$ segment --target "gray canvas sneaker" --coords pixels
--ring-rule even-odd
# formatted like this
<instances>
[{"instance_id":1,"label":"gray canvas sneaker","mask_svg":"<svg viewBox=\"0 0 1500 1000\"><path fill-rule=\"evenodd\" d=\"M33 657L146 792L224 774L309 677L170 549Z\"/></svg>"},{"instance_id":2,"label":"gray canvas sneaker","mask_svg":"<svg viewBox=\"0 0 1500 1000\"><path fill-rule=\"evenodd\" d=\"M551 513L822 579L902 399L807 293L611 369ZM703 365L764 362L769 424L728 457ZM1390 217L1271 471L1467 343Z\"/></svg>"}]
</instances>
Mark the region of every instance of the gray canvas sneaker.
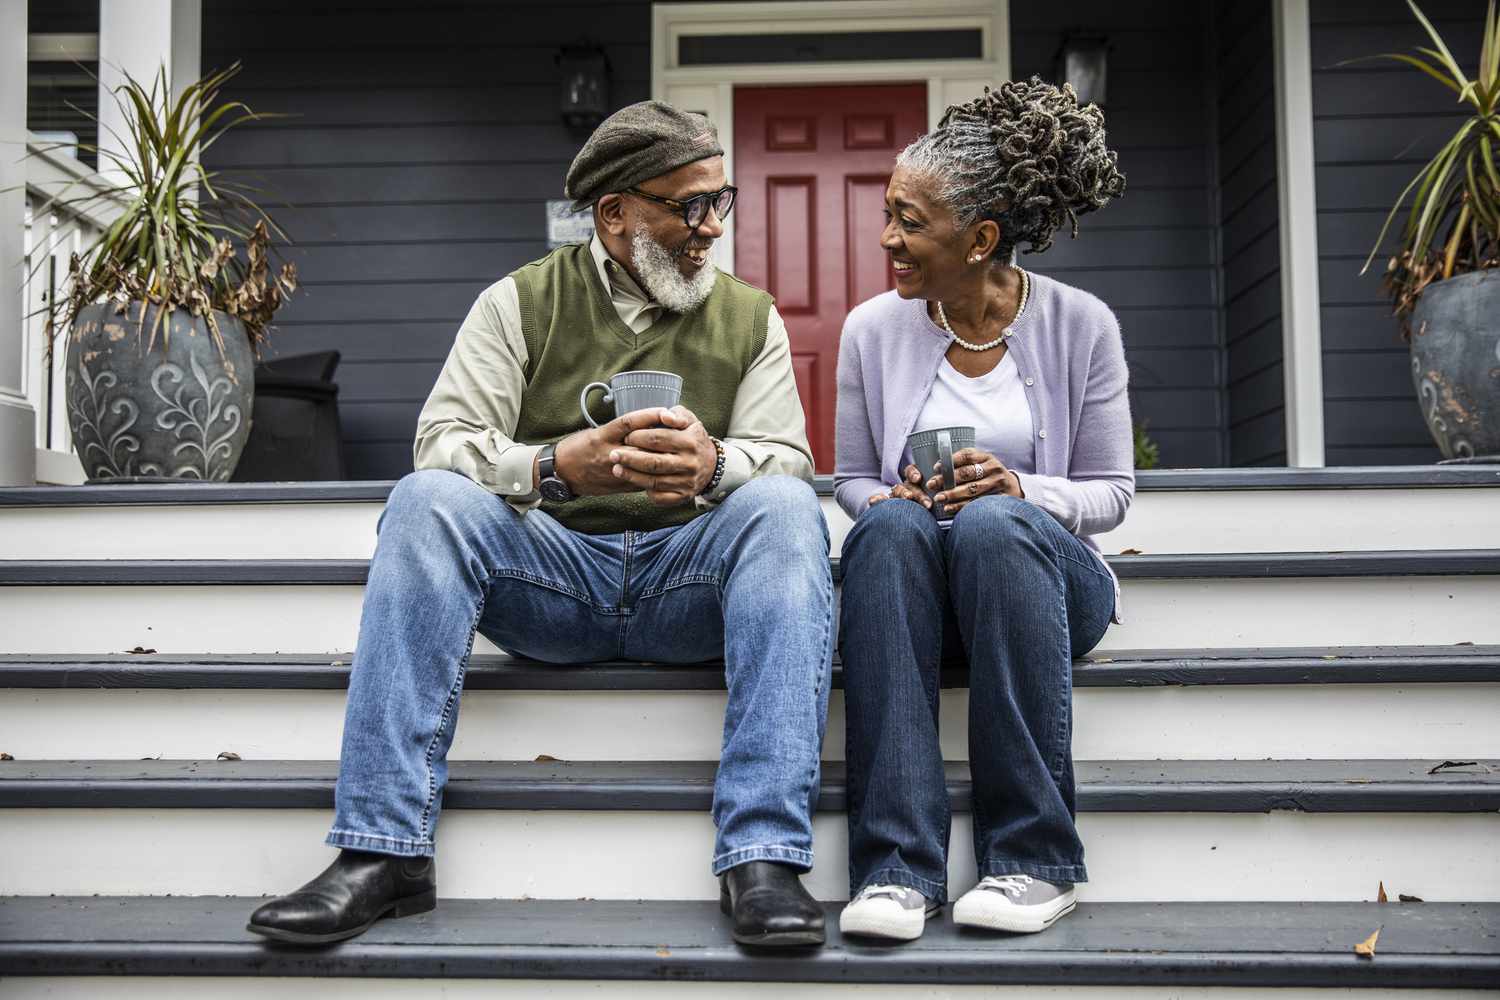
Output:
<instances>
[{"instance_id":1,"label":"gray canvas sneaker","mask_svg":"<svg viewBox=\"0 0 1500 1000\"><path fill-rule=\"evenodd\" d=\"M1076 907L1076 893L1072 883L1055 884L1026 875L987 876L953 905L953 921L960 925L1019 933L1036 933L1049 927Z\"/></svg>"},{"instance_id":2,"label":"gray canvas sneaker","mask_svg":"<svg viewBox=\"0 0 1500 1000\"><path fill-rule=\"evenodd\" d=\"M855 934L902 940L914 940L922 934L926 918L940 910L942 905L929 902L918 890L906 886L876 884L867 886L856 895L841 912L839 923L841 934Z\"/></svg>"}]
</instances>

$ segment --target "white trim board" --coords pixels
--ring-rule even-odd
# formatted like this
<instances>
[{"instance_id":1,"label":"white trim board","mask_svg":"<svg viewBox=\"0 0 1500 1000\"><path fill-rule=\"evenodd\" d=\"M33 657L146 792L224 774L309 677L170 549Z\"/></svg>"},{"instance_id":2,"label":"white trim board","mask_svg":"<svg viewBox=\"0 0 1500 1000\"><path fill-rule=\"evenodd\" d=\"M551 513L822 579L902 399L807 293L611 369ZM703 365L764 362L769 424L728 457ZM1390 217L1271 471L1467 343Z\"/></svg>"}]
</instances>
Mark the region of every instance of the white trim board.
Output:
<instances>
[{"instance_id":1,"label":"white trim board","mask_svg":"<svg viewBox=\"0 0 1500 1000\"><path fill-rule=\"evenodd\" d=\"M766 0L741 3L652 3L652 97L689 110L703 112L717 125L725 154L726 173L733 179L733 102L735 85L772 85L882 83L921 81L928 86L928 127L935 127L946 106L981 95L984 87L1010 78L1008 0L928 0L917 6L903 0ZM688 67L677 64L678 40L684 36L720 34L763 34L848 30L854 24L862 31L911 31L927 29L978 28L982 34L982 59L927 60L882 60L801 64L752 64ZM730 216L716 252L719 267L734 272L734 218Z\"/></svg>"}]
</instances>

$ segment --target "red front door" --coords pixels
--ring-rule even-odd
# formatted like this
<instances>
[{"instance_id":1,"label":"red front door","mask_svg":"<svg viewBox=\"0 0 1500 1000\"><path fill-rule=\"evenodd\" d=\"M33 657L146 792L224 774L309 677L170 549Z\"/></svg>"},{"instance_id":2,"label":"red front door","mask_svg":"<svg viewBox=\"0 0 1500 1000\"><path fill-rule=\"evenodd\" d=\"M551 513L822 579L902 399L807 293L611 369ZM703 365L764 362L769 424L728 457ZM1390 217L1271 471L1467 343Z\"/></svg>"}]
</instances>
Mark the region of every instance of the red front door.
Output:
<instances>
[{"instance_id":1,"label":"red front door","mask_svg":"<svg viewBox=\"0 0 1500 1000\"><path fill-rule=\"evenodd\" d=\"M857 86L736 88L734 96L734 182L742 192L736 205L735 270L740 277L771 292L789 330L794 366L818 473L832 472L834 463L835 374L840 332L846 315L855 305L894 286L893 272L879 242L885 191L896 153L926 129L926 86L922 84Z\"/></svg>"}]
</instances>

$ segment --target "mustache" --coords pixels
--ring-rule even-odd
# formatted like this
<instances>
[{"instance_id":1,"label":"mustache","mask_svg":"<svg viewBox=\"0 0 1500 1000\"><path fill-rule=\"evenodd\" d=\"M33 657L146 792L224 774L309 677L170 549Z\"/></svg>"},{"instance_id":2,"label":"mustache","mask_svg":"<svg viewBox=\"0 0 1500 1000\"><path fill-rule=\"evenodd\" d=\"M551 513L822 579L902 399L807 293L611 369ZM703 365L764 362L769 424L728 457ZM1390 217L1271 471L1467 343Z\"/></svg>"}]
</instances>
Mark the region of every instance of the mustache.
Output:
<instances>
[{"instance_id":1,"label":"mustache","mask_svg":"<svg viewBox=\"0 0 1500 1000\"><path fill-rule=\"evenodd\" d=\"M702 239L690 238L671 252L672 256L676 258L681 256L690 250L710 250L715 241L711 239Z\"/></svg>"}]
</instances>

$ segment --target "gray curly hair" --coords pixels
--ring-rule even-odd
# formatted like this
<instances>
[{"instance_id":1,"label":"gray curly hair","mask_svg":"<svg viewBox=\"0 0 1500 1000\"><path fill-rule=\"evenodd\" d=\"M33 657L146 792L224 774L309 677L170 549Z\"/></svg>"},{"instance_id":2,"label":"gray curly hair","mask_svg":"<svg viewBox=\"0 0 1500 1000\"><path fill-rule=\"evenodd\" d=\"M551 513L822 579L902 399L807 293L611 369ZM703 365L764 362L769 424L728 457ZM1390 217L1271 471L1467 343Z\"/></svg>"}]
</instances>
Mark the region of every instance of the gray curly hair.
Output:
<instances>
[{"instance_id":1,"label":"gray curly hair","mask_svg":"<svg viewBox=\"0 0 1500 1000\"><path fill-rule=\"evenodd\" d=\"M897 165L934 181L934 197L952 212L959 231L982 219L996 222L1001 229L1000 244L991 262L1006 264L1019 244L1029 242L1028 253L1042 253L1052 245L1054 233L1070 221L1073 237L1078 236L1078 217L1101 208L1124 193L1125 177L1117 169L1118 154L1107 148L1103 112L1093 103L1080 108L1071 84L1058 87L1033 76L1030 80L1005 82L996 90L986 87L983 97L946 109L937 129L917 139L897 156Z\"/></svg>"}]
</instances>

